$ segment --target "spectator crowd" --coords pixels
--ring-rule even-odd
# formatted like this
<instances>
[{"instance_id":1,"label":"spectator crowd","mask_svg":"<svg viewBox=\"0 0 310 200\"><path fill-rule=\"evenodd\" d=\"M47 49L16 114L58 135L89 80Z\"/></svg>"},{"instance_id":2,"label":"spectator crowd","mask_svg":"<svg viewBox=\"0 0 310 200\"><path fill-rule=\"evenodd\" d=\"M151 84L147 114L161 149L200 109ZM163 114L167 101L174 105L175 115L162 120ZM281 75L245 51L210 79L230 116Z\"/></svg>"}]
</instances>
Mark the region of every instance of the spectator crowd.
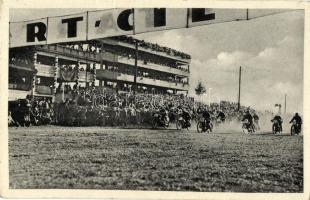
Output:
<instances>
[{"instance_id":1,"label":"spectator crowd","mask_svg":"<svg viewBox=\"0 0 310 200\"><path fill-rule=\"evenodd\" d=\"M143 40L139 40L129 36L116 36L114 38L120 41L125 42L131 44L135 44L137 41L138 45L138 46L155 51L166 53L166 54L174 56L178 56L184 59L190 59L191 57L191 56L187 54L173 49L168 47L164 47L157 44L150 43Z\"/></svg>"},{"instance_id":2,"label":"spectator crowd","mask_svg":"<svg viewBox=\"0 0 310 200\"><path fill-rule=\"evenodd\" d=\"M202 106L206 107L215 121L219 112L225 113L226 117L226 121L238 120L240 121L245 111L250 109L242 106L238 112L238 104L226 101L221 101L221 103L213 103L209 106L196 101L195 103L194 99L185 95L159 94L155 94L139 93L135 95L131 93L108 93L102 90L99 90L94 87L74 87L64 101L52 103L51 99L43 98L38 99L29 97L25 99L10 103L9 112L9 124L13 126L27 126L27 123L35 125L51 124L69 126L128 126L132 125L147 126L151 125L153 114L163 109L168 112L171 123L175 120L176 115L178 109L185 110L190 113L192 120L197 119L197 109Z\"/></svg>"}]
</instances>

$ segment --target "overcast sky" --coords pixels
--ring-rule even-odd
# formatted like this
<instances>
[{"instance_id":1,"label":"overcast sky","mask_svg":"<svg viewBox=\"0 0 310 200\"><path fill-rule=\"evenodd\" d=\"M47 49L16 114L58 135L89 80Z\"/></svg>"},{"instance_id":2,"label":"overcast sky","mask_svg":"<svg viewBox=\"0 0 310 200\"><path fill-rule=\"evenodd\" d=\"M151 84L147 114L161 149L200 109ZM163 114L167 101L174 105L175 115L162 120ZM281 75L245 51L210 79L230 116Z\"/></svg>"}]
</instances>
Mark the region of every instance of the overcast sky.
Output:
<instances>
[{"instance_id":1,"label":"overcast sky","mask_svg":"<svg viewBox=\"0 0 310 200\"><path fill-rule=\"evenodd\" d=\"M289 112L302 112L303 86L303 57L304 25L304 15L303 11L293 11L289 12L245 21L232 22L203 26L187 29L182 29L140 34L134 37L166 46L188 53L192 56L190 82L190 94L194 94L194 89L198 81L203 81L208 87L212 88L211 93L212 101L225 100L237 101L238 87L238 74L239 66L242 66L242 80L241 103L256 108L273 110L276 103L284 104L284 95L287 94L287 108ZM59 9L29 10L25 10L10 11L10 21L17 21L79 12L84 10L68 10L64 11Z\"/></svg>"}]
</instances>

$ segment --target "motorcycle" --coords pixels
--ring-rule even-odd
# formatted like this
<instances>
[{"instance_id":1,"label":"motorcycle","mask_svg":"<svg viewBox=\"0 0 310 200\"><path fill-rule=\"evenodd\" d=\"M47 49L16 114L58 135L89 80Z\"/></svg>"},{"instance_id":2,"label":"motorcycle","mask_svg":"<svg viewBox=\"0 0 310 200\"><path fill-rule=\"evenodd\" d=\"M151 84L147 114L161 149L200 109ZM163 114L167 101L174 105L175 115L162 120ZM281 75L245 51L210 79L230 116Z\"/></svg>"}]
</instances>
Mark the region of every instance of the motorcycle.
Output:
<instances>
[{"instance_id":1,"label":"motorcycle","mask_svg":"<svg viewBox=\"0 0 310 200\"><path fill-rule=\"evenodd\" d=\"M198 133L206 132L208 133L212 132L213 126L212 122L210 121L205 120L204 118L200 118L197 123L197 129Z\"/></svg>"},{"instance_id":2,"label":"motorcycle","mask_svg":"<svg viewBox=\"0 0 310 200\"><path fill-rule=\"evenodd\" d=\"M299 135L301 131L301 125L297 124L295 119L292 123L291 130L291 135Z\"/></svg>"},{"instance_id":3,"label":"motorcycle","mask_svg":"<svg viewBox=\"0 0 310 200\"><path fill-rule=\"evenodd\" d=\"M280 123L276 120L270 120L273 122L272 129L272 133L275 134L281 133L281 128Z\"/></svg>"},{"instance_id":4,"label":"motorcycle","mask_svg":"<svg viewBox=\"0 0 310 200\"><path fill-rule=\"evenodd\" d=\"M170 124L169 117L167 115L163 117L163 116L158 113L154 113L153 115L152 124L152 128L155 129L159 127L168 128Z\"/></svg>"},{"instance_id":5,"label":"motorcycle","mask_svg":"<svg viewBox=\"0 0 310 200\"><path fill-rule=\"evenodd\" d=\"M178 115L177 117L176 124L176 128L177 130L186 129L188 130L191 125L190 120L185 120L182 116Z\"/></svg>"},{"instance_id":6,"label":"motorcycle","mask_svg":"<svg viewBox=\"0 0 310 200\"><path fill-rule=\"evenodd\" d=\"M249 121L247 119L243 121L242 122L242 129L243 133L248 133L246 134L253 133L255 132L255 128L253 123L252 126Z\"/></svg>"}]
</instances>

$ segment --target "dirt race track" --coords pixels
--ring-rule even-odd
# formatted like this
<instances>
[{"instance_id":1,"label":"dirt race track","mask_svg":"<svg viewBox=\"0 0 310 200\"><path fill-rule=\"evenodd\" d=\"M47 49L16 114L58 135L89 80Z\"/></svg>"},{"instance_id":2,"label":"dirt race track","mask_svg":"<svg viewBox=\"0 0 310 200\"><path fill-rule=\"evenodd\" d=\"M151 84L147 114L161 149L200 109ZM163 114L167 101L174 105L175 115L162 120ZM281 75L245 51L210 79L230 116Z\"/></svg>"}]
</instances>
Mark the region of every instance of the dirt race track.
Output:
<instances>
[{"instance_id":1,"label":"dirt race track","mask_svg":"<svg viewBox=\"0 0 310 200\"><path fill-rule=\"evenodd\" d=\"M9 148L10 188L27 188L31 189L38 188L44 189L49 188L99 189L185 191L206 191L210 192L223 191L246 192L303 192L303 136L291 136L287 134L275 135L268 133L256 133L252 135L246 135L239 132L232 132L204 134L198 133L194 130L187 131L136 129L125 129L94 127L68 127L46 126L47 127L9 128Z\"/></svg>"}]
</instances>

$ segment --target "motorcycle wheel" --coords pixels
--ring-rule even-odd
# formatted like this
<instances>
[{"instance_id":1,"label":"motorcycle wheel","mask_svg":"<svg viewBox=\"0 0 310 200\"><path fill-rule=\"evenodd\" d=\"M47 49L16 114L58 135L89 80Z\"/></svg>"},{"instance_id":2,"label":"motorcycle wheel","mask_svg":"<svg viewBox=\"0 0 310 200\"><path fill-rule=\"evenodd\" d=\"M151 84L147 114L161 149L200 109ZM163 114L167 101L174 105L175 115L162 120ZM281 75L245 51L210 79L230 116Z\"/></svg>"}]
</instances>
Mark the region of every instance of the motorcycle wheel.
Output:
<instances>
[{"instance_id":1,"label":"motorcycle wheel","mask_svg":"<svg viewBox=\"0 0 310 200\"><path fill-rule=\"evenodd\" d=\"M248 129L246 128L247 127L243 125L242 127L242 131L244 134L248 134Z\"/></svg>"},{"instance_id":2,"label":"motorcycle wheel","mask_svg":"<svg viewBox=\"0 0 310 200\"><path fill-rule=\"evenodd\" d=\"M274 135L277 134L276 128L274 124L272 127L272 132Z\"/></svg>"},{"instance_id":3,"label":"motorcycle wheel","mask_svg":"<svg viewBox=\"0 0 310 200\"><path fill-rule=\"evenodd\" d=\"M198 133L202 133L203 131L203 125L199 120L197 124L197 129Z\"/></svg>"},{"instance_id":4,"label":"motorcycle wheel","mask_svg":"<svg viewBox=\"0 0 310 200\"><path fill-rule=\"evenodd\" d=\"M291 135L295 135L296 133L296 129L294 125L292 125L291 128Z\"/></svg>"},{"instance_id":5,"label":"motorcycle wheel","mask_svg":"<svg viewBox=\"0 0 310 200\"><path fill-rule=\"evenodd\" d=\"M213 124L211 122L207 127L207 132L210 133L212 132L213 128Z\"/></svg>"}]
</instances>

